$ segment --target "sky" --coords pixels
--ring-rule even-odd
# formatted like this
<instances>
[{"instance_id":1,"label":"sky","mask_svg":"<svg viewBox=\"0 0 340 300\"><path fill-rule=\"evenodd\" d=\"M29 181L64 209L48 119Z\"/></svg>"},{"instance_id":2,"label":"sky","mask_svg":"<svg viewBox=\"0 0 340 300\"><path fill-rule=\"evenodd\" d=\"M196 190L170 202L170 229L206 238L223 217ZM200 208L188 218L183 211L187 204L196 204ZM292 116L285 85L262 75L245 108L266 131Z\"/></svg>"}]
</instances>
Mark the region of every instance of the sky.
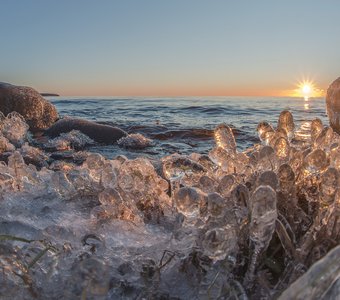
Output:
<instances>
[{"instance_id":1,"label":"sky","mask_svg":"<svg viewBox=\"0 0 340 300\"><path fill-rule=\"evenodd\" d=\"M0 0L0 81L21 85L31 86L42 92L54 92L62 95L133 96L279 96L294 95L297 85L304 80L312 81L316 90L323 92L333 80L340 76L340 0L287 0L283 1L263 0L210 0L97 0Z\"/></svg>"}]
</instances>

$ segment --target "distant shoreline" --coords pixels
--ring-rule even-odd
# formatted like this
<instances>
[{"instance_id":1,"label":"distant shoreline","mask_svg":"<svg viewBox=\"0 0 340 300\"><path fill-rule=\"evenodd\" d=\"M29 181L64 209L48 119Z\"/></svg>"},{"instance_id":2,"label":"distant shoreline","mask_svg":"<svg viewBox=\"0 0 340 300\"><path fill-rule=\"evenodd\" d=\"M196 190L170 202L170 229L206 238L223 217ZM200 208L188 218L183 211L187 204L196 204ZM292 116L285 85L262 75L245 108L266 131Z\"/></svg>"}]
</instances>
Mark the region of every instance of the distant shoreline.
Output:
<instances>
[{"instance_id":1,"label":"distant shoreline","mask_svg":"<svg viewBox=\"0 0 340 300\"><path fill-rule=\"evenodd\" d=\"M54 93L40 93L41 96L55 96L59 97L61 95Z\"/></svg>"}]
</instances>

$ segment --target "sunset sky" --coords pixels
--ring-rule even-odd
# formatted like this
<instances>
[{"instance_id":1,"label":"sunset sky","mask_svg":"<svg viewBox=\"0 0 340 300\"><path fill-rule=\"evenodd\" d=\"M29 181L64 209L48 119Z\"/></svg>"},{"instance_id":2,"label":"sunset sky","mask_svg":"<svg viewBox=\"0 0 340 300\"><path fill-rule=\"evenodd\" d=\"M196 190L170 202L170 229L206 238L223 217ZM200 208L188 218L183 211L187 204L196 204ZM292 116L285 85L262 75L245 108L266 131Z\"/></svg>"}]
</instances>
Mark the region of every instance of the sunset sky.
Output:
<instances>
[{"instance_id":1,"label":"sunset sky","mask_svg":"<svg viewBox=\"0 0 340 300\"><path fill-rule=\"evenodd\" d=\"M263 0L216 1L196 0L120 0L57 0L1 0L0 16L1 52L0 81L31 86L42 92L54 92L64 95L77 95L120 96L124 95L159 96L188 96L223 95L280 96L293 95L298 83L304 80L313 81L316 89L325 90L334 79L340 76L340 0L287 0L283 1Z\"/></svg>"}]
</instances>

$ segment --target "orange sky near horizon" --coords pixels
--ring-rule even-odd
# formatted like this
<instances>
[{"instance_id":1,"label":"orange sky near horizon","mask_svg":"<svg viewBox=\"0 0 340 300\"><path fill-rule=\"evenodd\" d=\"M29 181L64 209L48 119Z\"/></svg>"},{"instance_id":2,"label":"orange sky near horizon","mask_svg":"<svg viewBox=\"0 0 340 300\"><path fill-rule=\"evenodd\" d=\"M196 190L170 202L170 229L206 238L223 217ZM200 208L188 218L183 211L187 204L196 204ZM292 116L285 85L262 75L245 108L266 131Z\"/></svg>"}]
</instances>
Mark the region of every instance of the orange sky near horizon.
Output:
<instances>
[{"instance_id":1,"label":"orange sky near horizon","mask_svg":"<svg viewBox=\"0 0 340 300\"><path fill-rule=\"evenodd\" d=\"M205 87L207 86L171 86L165 87L159 86L155 87L147 86L116 87L86 85L59 89L57 88L49 87L50 90L46 90L46 86L41 92L54 92L64 96L101 96L105 97L114 96L147 96L158 97L195 96L199 97L210 96L232 96L277 97L304 97L303 93L298 83L296 85L286 89L258 87L242 87L228 88L221 86ZM324 97L326 88L322 88L318 87L314 84L310 97Z\"/></svg>"}]
</instances>

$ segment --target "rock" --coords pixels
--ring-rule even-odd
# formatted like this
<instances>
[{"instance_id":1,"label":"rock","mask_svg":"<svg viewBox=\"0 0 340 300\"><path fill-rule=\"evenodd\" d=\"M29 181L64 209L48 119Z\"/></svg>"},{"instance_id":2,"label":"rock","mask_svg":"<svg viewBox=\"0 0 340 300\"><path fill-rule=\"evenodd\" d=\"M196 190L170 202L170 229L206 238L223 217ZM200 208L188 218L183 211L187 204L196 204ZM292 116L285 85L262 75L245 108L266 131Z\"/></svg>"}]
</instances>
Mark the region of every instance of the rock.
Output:
<instances>
[{"instance_id":1,"label":"rock","mask_svg":"<svg viewBox=\"0 0 340 300\"><path fill-rule=\"evenodd\" d=\"M42 97L37 91L30 87L18 86L0 82L0 110L6 115L13 111L15 111L22 115L29 126L31 131L36 131L43 130L51 126L58 118L58 114L56 108L49 102Z\"/></svg>"},{"instance_id":2,"label":"rock","mask_svg":"<svg viewBox=\"0 0 340 300\"><path fill-rule=\"evenodd\" d=\"M44 132L45 135L53 138L58 136L63 133L68 133L75 130L79 131L89 137L96 142L110 145L116 142L121 138L127 136L126 132L119 128L107 125L100 124L92 121L76 118L66 117L59 120Z\"/></svg>"},{"instance_id":3,"label":"rock","mask_svg":"<svg viewBox=\"0 0 340 300\"><path fill-rule=\"evenodd\" d=\"M54 97L58 97L61 95L54 93L40 93L41 96L49 97L54 96Z\"/></svg>"},{"instance_id":4,"label":"rock","mask_svg":"<svg viewBox=\"0 0 340 300\"><path fill-rule=\"evenodd\" d=\"M329 86L327 90L326 101L326 105L327 113L329 118L330 126L338 133L340 133L340 77L339 77Z\"/></svg>"}]
</instances>

